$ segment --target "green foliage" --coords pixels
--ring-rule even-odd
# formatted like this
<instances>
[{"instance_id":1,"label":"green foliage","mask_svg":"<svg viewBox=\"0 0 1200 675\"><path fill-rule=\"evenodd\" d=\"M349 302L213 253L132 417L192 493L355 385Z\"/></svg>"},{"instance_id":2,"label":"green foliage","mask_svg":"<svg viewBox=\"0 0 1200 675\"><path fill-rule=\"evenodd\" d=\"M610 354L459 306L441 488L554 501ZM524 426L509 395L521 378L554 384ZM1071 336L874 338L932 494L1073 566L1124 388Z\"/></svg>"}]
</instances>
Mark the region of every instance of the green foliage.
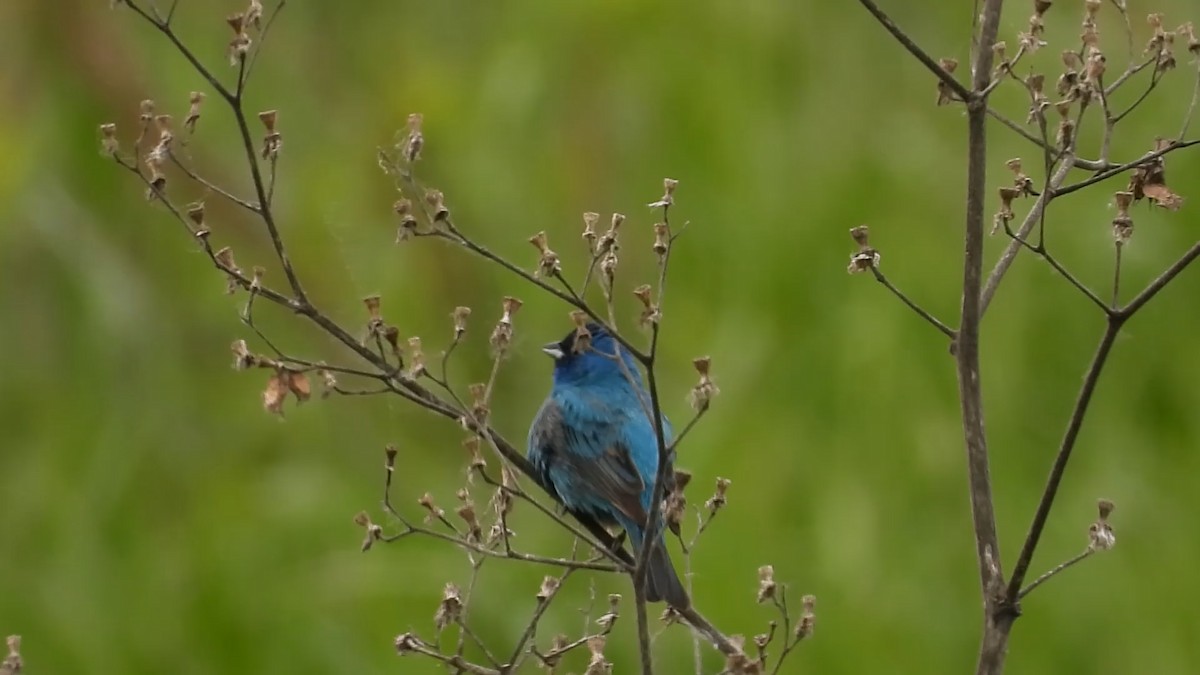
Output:
<instances>
[{"instance_id":1,"label":"green foliage","mask_svg":"<svg viewBox=\"0 0 1200 675\"><path fill-rule=\"evenodd\" d=\"M952 326L959 298L965 119L956 107L934 108L935 81L853 3L291 2L272 31L249 93L250 110L278 109L283 143L276 210L313 301L350 326L362 319L361 297L380 292L390 319L436 354L451 336L450 310L460 304L475 309L456 367L464 382L487 379L487 333L505 294L522 297L514 354L501 371L493 419L511 440L520 440L548 385L550 365L535 347L564 332L567 308L460 250L424 239L394 247L393 189L374 159L413 110L425 113L424 180L444 191L460 228L531 269L538 258L525 239L543 229L568 270L582 271L581 211L625 212L626 287L652 281L652 202L665 175L680 179L675 214L692 222L675 252L662 337L668 414L685 421L692 357L709 353L723 394L681 450L680 464L694 471L693 504L721 476L732 478L728 506L694 553L695 597L706 614L729 633L760 633L772 613L754 604L757 567L769 562L794 595L817 595L818 631L789 662L786 672L964 672L974 664L980 610L954 372L944 339L867 277L844 274L850 227L866 221L890 279ZM31 672L216 673L440 672L431 663L397 660L390 641L410 628L429 636L444 582L466 583L467 562L444 544L414 539L360 553L353 514L379 506L384 444L398 445L397 491L415 515L424 491L449 504L463 479L459 429L398 399L336 397L289 409L285 422L261 411L262 373L229 370L229 341L248 336L218 273L128 175L97 155L97 124L134 128L139 100L152 97L182 120L190 90L204 88L179 55L126 10L78 0L0 5L0 247L0 421L5 431L0 463L0 634L20 633ZM1118 543L1030 595L1010 646L1013 673L1186 673L1200 660L1195 613L1200 422L1192 353L1200 319L1191 309L1200 281L1189 271L1125 329L1102 381L1034 565L1035 575L1081 550L1100 495L1115 500ZM1103 319L1043 262L1021 257L984 321L984 389L1004 563L1012 565ZM1132 293L1196 240L1197 154L1187 149L1167 158L1169 179L1191 201L1178 213L1136 207L1137 234L1125 252L1124 285ZM1111 273L1110 199L1121 179L1052 204L1047 239L1059 259L1094 288L1105 288ZM504 561L485 564L472 614L483 637L508 645L523 627L544 570ZM1113 147L1115 159L1131 159L1179 129L1195 76L1183 55L1149 105L1132 115ZM968 60L971 3L894 3L896 17L932 54ZM243 196L251 191L229 116L211 96L189 152L207 176ZM181 2L176 21L188 43L222 74L228 30L221 19L243 3ZM271 262L261 225L214 197L207 200L214 242L233 246L243 267ZM291 352L335 360L343 353L299 320L263 304L262 328ZM543 624L542 644L558 631L578 633L590 585L576 574ZM1002 161L1021 155L1034 179L1041 157L1033 146L996 125L991 153L996 185L1009 179ZM522 547L565 551L562 534L526 512L513 523ZM671 674L691 668L690 640L676 627L662 636L659 658ZM1134 17L1161 10L1172 25L1200 17L1186 0L1132 1ZM1106 3L1100 23L1113 70L1126 63L1118 14ZM636 655L630 614L609 642L618 672L631 672ZM1046 18L1055 45L1073 36L1081 9L1060 1ZM1013 45L1029 9L1010 1L1001 35ZM995 104L1024 119L1025 93L1001 87ZM179 176L168 188L183 202L203 195ZM626 591L624 579L596 577L597 594ZM1026 62L1057 73L1056 49ZM1150 32L1135 20L1138 49ZM1006 241L988 240L993 259Z\"/></svg>"}]
</instances>

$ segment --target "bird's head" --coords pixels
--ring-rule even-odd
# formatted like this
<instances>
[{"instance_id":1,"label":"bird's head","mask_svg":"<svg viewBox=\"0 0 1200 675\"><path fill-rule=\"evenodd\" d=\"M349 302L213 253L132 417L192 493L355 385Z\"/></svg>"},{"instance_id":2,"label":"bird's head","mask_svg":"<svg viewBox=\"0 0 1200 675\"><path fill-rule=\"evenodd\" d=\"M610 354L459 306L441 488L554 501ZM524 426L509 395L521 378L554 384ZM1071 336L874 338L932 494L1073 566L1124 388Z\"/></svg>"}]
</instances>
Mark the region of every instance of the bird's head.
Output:
<instances>
[{"instance_id":1,"label":"bird's head","mask_svg":"<svg viewBox=\"0 0 1200 675\"><path fill-rule=\"evenodd\" d=\"M543 351L555 360L554 379L556 384L580 385L601 385L608 384L629 386L627 372L640 388L641 384L640 372L633 357L600 324L590 323L586 326L587 333L582 335L577 331L572 331L561 340L543 346ZM624 363L624 368L616 359L619 354Z\"/></svg>"}]
</instances>

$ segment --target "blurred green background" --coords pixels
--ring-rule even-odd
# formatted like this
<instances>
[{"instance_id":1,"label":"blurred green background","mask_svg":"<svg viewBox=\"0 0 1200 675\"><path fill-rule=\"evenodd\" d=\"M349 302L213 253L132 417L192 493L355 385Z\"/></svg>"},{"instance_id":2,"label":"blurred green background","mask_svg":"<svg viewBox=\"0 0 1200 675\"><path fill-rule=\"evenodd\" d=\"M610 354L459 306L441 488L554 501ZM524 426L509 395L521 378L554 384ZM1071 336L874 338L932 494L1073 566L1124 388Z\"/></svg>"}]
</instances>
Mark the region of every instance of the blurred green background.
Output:
<instances>
[{"instance_id":1,"label":"blurred green background","mask_svg":"<svg viewBox=\"0 0 1200 675\"><path fill-rule=\"evenodd\" d=\"M960 108L934 108L935 82L853 2L291 2L272 31L247 97L250 112L277 107L284 144L276 208L294 260L316 302L349 327L363 324L362 296L381 292L386 317L436 355L449 335L448 312L457 304L476 308L456 369L460 385L487 378L486 337L505 294L522 297L515 352L501 372L494 415L499 429L519 444L548 384L550 365L536 347L567 329L566 308L506 273L432 240L393 246L395 193L374 158L413 110L426 115L423 180L444 190L461 228L528 267L537 259L525 238L544 229L574 278L582 273L581 211L627 212L622 278L627 289L652 278L650 210L665 175L679 179L677 218L692 221L676 251L663 335L666 408L679 425L687 418L692 356L711 353L722 396L682 449L680 463L696 473L691 501L702 504L717 476L731 477L730 504L693 556L697 605L728 633L760 633L773 613L754 603L757 566L771 562L792 593L818 596L818 632L784 672L964 673L974 666L980 613L954 372L944 340L869 279L845 274L851 226L868 222L891 279L952 325L959 297L965 120ZM392 398L338 398L292 407L283 422L260 409L265 373L231 371L229 341L248 336L222 280L166 213L97 152L97 124L118 122L127 147L143 97L182 118L189 90L205 88L180 56L129 11L98 0L0 2L0 307L6 327L0 335L0 633L22 633L30 673L215 673L444 672L430 662L397 659L390 640L410 628L429 638L442 583L467 581L465 558L445 544L414 539L361 554L353 513L379 510L384 444L400 447L399 498L409 508L426 489L448 508L463 476L456 425ZM1011 640L1010 673L1189 673L1200 659L1197 414L1197 272L1187 272L1126 328L1105 374L1034 564L1035 575L1081 550L1100 495L1115 500L1118 545L1030 595ZM985 396L1003 559L1011 567L1102 322L1097 312L1042 262L1020 258L985 319ZM1124 275L1131 294L1196 240L1200 152L1184 151L1168 159L1170 182L1192 200L1178 214L1138 207ZM1050 212L1050 247L1087 283L1104 290L1112 278L1111 195L1121 180L1056 201ZM544 569L495 559L484 566L471 620L501 652L523 627ZM1180 44L1180 67L1121 128L1113 155L1131 159L1180 127L1196 69ZM228 113L211 96L189 152L197 169L242 196L252 193ZM930 53L966 60L973 3L886 3ZM181 0L176 21L183 38L225 78L226 16L242 2ZM261 225L210 197L214 242L233 246L243 267L272 262ZM263 305L263 326L288 351L348 364L348 355L300 320ZM1076 44L1083 2L1058 2L1048 16L1050 47L1022 65L1058 74L1058 52ZM590 583L578 575L543 622L539 645L560 631L578 634ZM993 185L1010 180L1002 161L1020 155L1040 182L1034 147L997 126L992 133ZM564 538L543 520L519 511L514 524L523 550L563 553ZM1187 0L1132 1L1137 49L1150 37L1141 16L1162 10L1171 26L1200 15ZM676 626L659 638L661 673L691 672L690 639ZM1113 72L1127 61L1120 19L1107 2L1100 23ZM608 648L618 673L634 670L631 612ZM1002 33L1012 49L1031 7L1009 1ZM995 103L1023 120L1025 95L1006 86ZM201 189L174 175L168 189L181 204L203 195ZM623 578L595 577L598 593L625 591ZM1086 155L1095 155L1096 117L1085 121ZM1128 105L1144 78L1116 98ZM990 259L1006 242L988 239Z\"/></svg>"}]
</instances>

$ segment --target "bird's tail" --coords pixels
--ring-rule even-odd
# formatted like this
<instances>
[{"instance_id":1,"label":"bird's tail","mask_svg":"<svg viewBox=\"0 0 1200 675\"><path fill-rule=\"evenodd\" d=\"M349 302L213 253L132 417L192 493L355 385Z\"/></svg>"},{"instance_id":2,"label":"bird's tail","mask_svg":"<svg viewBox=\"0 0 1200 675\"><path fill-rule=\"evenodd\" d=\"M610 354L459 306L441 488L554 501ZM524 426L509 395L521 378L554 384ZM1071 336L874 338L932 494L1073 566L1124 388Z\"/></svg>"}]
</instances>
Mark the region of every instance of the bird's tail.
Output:
<instances>
[{"instance_id":1,"label":"bird's tail","mask_svg":"<svg viewBox=\"0 0 1200 675\"><path fill-rule=\"evenodd\" d=\"M674 568L666 548L664 539L660 536L649 553L646 581L646 599L650 602L664 601L673 608L684 609L690 606L690 600ZM635 551L640 550L641 544L641 533L630 532L631 538Z\"/></svg>"}]
</instances>

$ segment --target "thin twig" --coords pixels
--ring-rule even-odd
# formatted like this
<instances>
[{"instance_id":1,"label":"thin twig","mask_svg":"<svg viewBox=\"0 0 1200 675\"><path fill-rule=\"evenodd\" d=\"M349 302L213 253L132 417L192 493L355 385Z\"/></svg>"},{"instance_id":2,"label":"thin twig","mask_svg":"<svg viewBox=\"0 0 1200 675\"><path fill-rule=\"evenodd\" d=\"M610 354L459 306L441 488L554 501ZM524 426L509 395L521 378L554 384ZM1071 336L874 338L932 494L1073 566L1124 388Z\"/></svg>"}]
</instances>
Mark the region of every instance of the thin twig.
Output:
<instances>
[{"instance_id":1,"label":"thin twig","mask_svg":"<svg viewBox=\"0 0 1200 675\"><path fill-rule=\"evenodd\" d=\"M1183 124L1177 139L1179 141L1183 141L1187 134L1196 109L1200 101L1200 59L1197 59L1197 65L1196 80L1193 88L1193 92L1185 115Z\"/></svg>"},{"instance_id":2,"label":"thin twig","mask_svg":"<svg viewBox=\"0 0 1200 675\"><path fill-rule=\"evenodd\" d=\"M999 122L1030 142L1036 145L1046 153L1057 155L1059 151L1023 128L1017 123L989 106L988 114ZM1075 168L1091 171L1100 171L1110 168L1112 164L1098 160L1089 160L1073 155L1069 159Z\"/></svg>"},{"instance_id":3,"label":"thin twig","mask_svg":"<svg viewBox=\"0 0 1200 675\"><path fill-rule=\"evenodd\" d=\"M1109 316L1103 336L1087 370L1072 413L1031 524L1007 587L1005 596L1010 603L1015 603L1019 597L1023 583L1072 452L1097 383L1118 334L1127 317L1115 314Z\"/></svg>"},{"instance_id":4,"label":"thin twig","mask_svg":"<svg viewBox=\"0 0 1200 675\"><path fill-rule=\"evenodd\" d=\"M1090 546L1082 552L1058 565L1040 576L1019 592L1017 596L1018 601L1022 599L1039 586L1063 571L1092 555L1097 550Z\"/></svg>"},{"instance_id":5,"label":"thin twig","mask_svg":"<svg viewBox=\"0 0 1200 675\"><path fill-rule=\"evenodd\" d=\"M1120 281L1122 257L1123 243L1119 240L1115 242L1115 259L1113 279L1111 309L1116 312L1119 304L1120 290Z\"/></svg>"},{"instance_id":6,"label":"thin twig","mask_svg":"<svg viewBox=\"0 0 1200 675\"><path fill-rule=\"evenodd\" d=\"M174 152L169 150L168 156L174 165L181 170L184 174L207 189L219 195L229 201L257 215L260 213L259 208L252 203L236 196L204 178L183 163Z\"/></svg>"},{"instance_id":7,"label":"thin twig","mask_svg":"<svg viewBox=\"0 0 1200 675\"><path fill-rule=\"evenodd\" d=\"M274 8L263 24L263 27L258 36L257 44L250 58L243 75L239 80L240 84L243 88L248 81L256 63L259 55L262 51L265 43L266 38L270 31L270 29L286 4L287 0L280 0Z\"/></svg>"},{"instance_id":8,"label":"thin twig","mask_svg":"<svg viewBox=\"0 0 1200 675\"><path fill-rule=\"evenodd\" d=\"M1200 144L1200 139L1195 139L1188 141L1172 141L1161 148L1147 154L1136 160L1112 167L1087 179L1054 190L1053 197L1057 198L1077 191L1094 184L1103 181L1154 161L1156 159L1174 151Z\"/></svg>"},{"instance_id":9,"label":"thin twig","mask_svg":"<svg viewBox=\"0 0 1200 675\"><path fill-rule=\"evenodd\" d=\"M1060 263L1047 251L1043 245L1037 249L1037 253L1057 272L1070 283L1094 304L1107 314L1112 311L1097 294L1084 284Z\"/></svg>"},{"instance_id":10,"label":"thin twig","mask_svg":"<svg viewBox=\"0 0 1200 675\"><path fill-rule=\"evenodd\" d=\"M710 404L705 401L680 432L674 437L668 448L668 455L673 454L686 436L691 431L710 408Z\"/></svg>"},{"instance_id":11,"label":"thin twig","mask_svg":"<svg viewBox=\"0 0 1200 675\"><path fill-rule=\"evenodd\" d=\"M1138 108L1148 97L1155 89L1161 79L1161 71L1157 67L1152 74L1150 82L1148 86L1138 98L1127 109L1113 117L1113 124L1118 123Z\"/></svg>"},{"instance_id":12,"label":"thin twig","mask_svg":"<svg viewBox=\"0 0 1200 675\"><path fill-rule=\"evenodd\" d=\"M529 641L534 637L539 621L556 596L566 580L574 570L569 568L558 578L558 582L545 597L539 597L537 605L521 636L516 643L514 649L505 666L501 667L503 673L513 673L517 671L525 654L525 648Z\"/></svg>"},{"instance_id":13,"label":"thin twig","mask_svg":"<svg viewBox=\"0 0 1200 675\"><path fill-rule=\"evenodd\" d=\"M134 0L123 0L123 4L127 6L167 38L181 55L190 63L199 75L205 79L222 98L228 101L233 101L233 96L229 89L221 83L209 69L203 65L190 49L182 43L169 24L152 16Z\"/></svg>"},{"instance_id":14,"label":"thin twig","mask_svg":"<svg viewBox=\"0 0 1200 675\"><path fill-rule=\"evenodd\" d=\"M152 17L133 0L124 0L128 6L165 36L189 62L197 73L207 80L229 106L234 115L241 137L259 205L258 214L265 224L274 250L298 304L306 307L309 302L285 248L267 198L266 188L249 128L242 100L241 76L233 93L226 87L195 56L180 40L170 25ZM245 55L239 61L239 74L244 73Z\"/></svg>"},{"instance_id":15,"label":"thin twig","mask_svg":"<svg viewBox=\"0 0 1200 675\"><path fill-rule=\"evenodd\" d=\"M1174 278L1188 267L1200 254L1200 241L1187 250L1185 254L1151 282L1146 288L1135 296L1127 305L1117 312L1120 317L1129 318L1165 288Z\"/></svg>"},{"instance_id":16,"label":"thin twig","mask_svg":"<svg viewBox=\"0 0 1200 675\"><path fill-rule=\"evenodd\" d=\"M914 41L872 0L858 0L898 42L944 83L963 101L971 100L975 95L945 70ZM987 70L990 70L991 56L987 56ZM986 51L991 52L991 45L989 44Z\"/></svg>"},{"instance_id":17,"label":"thin twig","mask_svg":"<svg viewBox=\"0 0 1200 675\"><path fill-rule=\"evenodd\" d=\"M608 333L639 362L645 363L647 355L630 343L622 336L588 304L538 278L482 245L465 236L447 219L448 232L435 231L433 235L457 244L477 255L491 261L571 306L586 313L590 319L605 328Z\"/></svg>"},{"instance_id":18,"label":"thin twig","mask_svg":"<svg viewBox=\"0 0 1200 675\"><path fill-rule=\"evenodd\" d=\"M647 520L643 534L643 546L639 552L634 578L635 586L644 586L647 578L650 554L661 534L661 509L671 464L668 444L666 438L655 370L662 321L654 321L651 325L651 339L646 366L646 372L652 415L650 422L654 430L658 457ZM661 255L656 295L658 312L662 312L672 246L668 243L666 249ZM670 238L669 203L662 206L663 223Z\"/></svg>"},{"instance_id":19,"label":"thin twig","mask_svg":"<svg viewBox=\"0 0 1200 675\"><path fill-rule=\"evenodd\" d=\"M956 337L956 332L923 308L918 305L891 283L876 265L872 264L870 268L875 278L879 282L919 316L952 340Z\"/></svg>"},{"instance_id":20,"label":"thin twig","mask_svg":"<svg viewBox=\"0 0 1200 675\"><path fill-rule=\"evenodd\" d=\"M1018 48L1018 50L1012 59L1004 62L998 67L997 72L993 75L993 80L981 94L986 97L991 94L1005 79L1001 76L1005 73L1015 76L1014 70L1027 51L1026 44L1022 43Z\"/></svg>"}]
</instances>

